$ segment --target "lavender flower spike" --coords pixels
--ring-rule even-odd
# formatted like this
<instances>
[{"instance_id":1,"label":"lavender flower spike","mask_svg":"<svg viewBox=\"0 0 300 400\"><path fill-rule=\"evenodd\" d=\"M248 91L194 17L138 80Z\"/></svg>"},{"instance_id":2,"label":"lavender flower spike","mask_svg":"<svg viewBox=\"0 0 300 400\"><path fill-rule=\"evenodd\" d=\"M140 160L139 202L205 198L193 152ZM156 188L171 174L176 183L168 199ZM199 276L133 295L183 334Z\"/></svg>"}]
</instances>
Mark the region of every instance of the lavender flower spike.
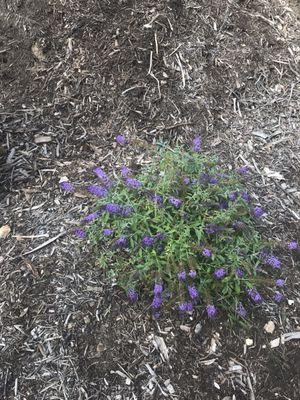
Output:
<instances>
[{"instance_id":1,"label":"lavender flower spike","mask_svg":"<svg viewBox=\"0 0 300 400\"><path fill-rule=\"evenodd\" d=\"M102 234L105 236L110 236L113 232L113 230L107 228L102 230Z\"/></svg>"},{"instance_id":2,"label":"lavender flower spike","mask_svg":"<svg viewBox=\"0 0 300 400\"><path fill-rule=\"evenodd\" d=\"M155 240L155 238L147 236L145 236L142 240L142 246L145 247L150 247L154 244Z\"/></svg>"},{"instance_id":3,"label":"lavender flower spike","mask_svg":"<svg viewBox=\"0 0 300 400\"><path fill-rule=\"evenodd\" d=\"M68 181L64 181L60 183L60 185L61 189L67 192L70 192L71 193L75 191L75 189L73 185L69 182Z\"/></svg>"},{"instance_id":4,"label":"lavender flower spike","mask_svg":"<svg viewBox=\"0 0 300 400\"><path fill-rule=\"evenodd\" d=\"M298 249L299 246L297 242L296 241L292 241L290 242L289 242L287 246L289 250L294 250Z\"/></svg>"},{"instance_id":5,"label":"lavender flower spike","mask_svg":"<svg viewBox=\"0 0 300 400\"><path fill-rule=\"evenodd\" d=\"M75 236L77 236L79 238L85 238L86 236L86 232L84 230L80 229L76 229L74 232Z\"/></svg>"},{"instance_id":6,"label":"lavender flower spike","mask_svg":"<svg viewBox=\"0 0 300 400\"><path fill-rule=\"evenodd\" d=\"M153 299L152 303L151 305L152 309L157 309L161 307L163 300L160 296L155 296Z\"/></svg>"},{"instance_id":7,"label":"lavender flower spike","mask_svg":"<svg viewBox=\"0 0 300 400\"><path fill-rule=\"evenodd\" d=\"M275 269L280 269L281 267L281 261L276 257L272 255L268 257L267 256L266 263L271 266Z\"/></svg>"},{"instance_id":8,"label":"lavender flower spike","mask_svg":"<svg viewBox=\"0 0 300 400\"><path fill-rule=\"evenodd\" d=\"M180 281L185 281L186 279L186 272L184 271L182 271L177 274L179 282Z\"/></svg>"},{"instance_id":9,"label":"lavender flower spike","mask_svg":"<svg viewBox=\"0 0 300 400\"><path fill-rule=\"evenodd\" d=\"M107 189L104 188L96 185L91 185L87 187L87 190L92 194L98 197L104 197L108 194Z\"/></svg>"},{"instance_id":10,"label":"lavender flower spike","mask_svg":"<svg viewBox=\"0 0 300 400\"><path fill-rule=\"evenodd\" d=\"M247 316L247 312L242 303L241 302L237 305L236 312L240 317L245 318Z\"/></svg>"},{"instance_id":11,"label":"lavender flower spike","mask_svg":"<svg viewBox=\"0 0 300 400\"><path fill-rule=\"evenodd\" d=\"M248 289L247 292L250 298L251 298L254 303L261 303L262 301L262 297L259 292L258 292L256 288L251 288L253 289Z\"/></svg>"},{"instance_id":12,"label":"lavender flower spike","mask_svg":"<svg viewBox=\"0 0 300 400\"><path fill-rule=\"evenodd\" d=\"M190 270L189 275L190 278L194 279L195 278L197 274L195 270Z\"/></svg>"},{"instance_id":13,"label":"lavender flower spike","mask_svg":"<svg viewBox=\"0 0 300 400\"><path fill-rule=\"evenodd\" d=\"M124 135L117 135L116 138L116 142L121 145L125 145L126 143L126 139Z\"/></svg>"},{"instance_id":14,"label":"lavender flower spike","mask_svg":"<svg viewBox=\"0 0 300 400\"><path fill-rule=\"evenodd\" d=\"M284 298L283 294L279 292L275 292L274 296L273 298L275 302L280 303L283 299Z\"/></svg>"},{"instance_id":15,"label":"lavender flower spike","mask_svg":"<svg viewBox=\"0 0 300 400\"><path fill-rule=\"evenodd\" d=\"M171 196L170 198L169 196L169 203L175 207L178 208L181 206L182 202L182 200L176 198Z\"/></svg>"},{"instance_id":16,"label":"lavender flower spike","mask_svg":"<svg viewBox=\"0 0 300 400\"><path fill-rule=\"evenodd\" d=\"M128 177L127 178L125 181L125 185L130 188L135 189L139 189L142 185L142 183L136 179Z\"/></svg>"},{"instance_id":17,"label":"lavender flower spike","mask_svg":"<svg viewBox=\"0 0 300 400\"><path fill-rule=\"evenodd\" d=\"M262 217L263 214L264 216L265 212L262 208L257 206L258 207L255 207L251 210L252 214L255 218L259 218Z\"/></svg>"},{"instance_id":18,"label":"lavender flower spike","mask_svg":"<svg viewBox=\"0 0 300 400\"><path fill-rule=\"evenodd\" d=\"M104 171L99 167L98 167L93 170L93 171L98 177L107 188L108 186L108 188L112 186L112 183Z\"/></svg>"},{"instance_id":19,"label":"lavender flower spike","mask_svg":"<svg viewBox=\"0 0 300 400\"><path fill-rule=\"evenodd\" d=\"M99 211L92 213L83 218L83 221L86 222L91 222L95 219L99 217L100 213Z\"/></svg>"},{"instance_id":20,"label":"lavender flower spike","mask_svg":"<svg viewBox=\"0 0 300 400\"><path fill-rule=\"evenodd\" d=\"M199 294L197 290L194 286L188 286L188 291L191 298L192 299L194 300L198 298L199 296Z\"/></svg>"},{"instance_id":21,"label":"lavender flower spike","mask_svg":"<svg viewBox=\"0 0 300 400\"><path fill-rule=\"evenodd\" d=\"M198 136L194 138L192 142L192 150L195 152L200 152L201 150L201 138L202 137Z\"/></svg>"},{"instance_id":22,"label":"lavender flower spike","mask_svg":"<svg viewBox=\"0 0 300 400\"><path fill-rule=\"evenodd\" d=\"M215 317L217 313L217 309L216 308L213 304L210 304L206 306L206 311L209 318L213 318Z\"/></svg>"},{"instance_id":23,"label":"lavender flower spike","mask_svg":"<svg viewBox=\"0 0 300 400\"><path fill-rule=\"evenodd\" d=\"M107 204L106 203L105 210L106 211L111 214L119 214L121 211L121 206L117 204L111 203Z\"/></svg>"},{"instance_id":24,"label":"lavender flower spike","mask_svg":"<svg viewBox=\"0 0 300 400\"><path fill-rule=\"evenodd\" d=\"M129 168L125 166L122 166L121 170L121 174L123 178L128 178L128 174L129 176L131 172Z\"/></svg>"},{"instance_id":25,"label":"lavender flower spike","mask_svg":"<svg viewBox=\"0 0 300 400\"><path fill-rule=\"evenodd\" d=\"M215 269L214 276L217 279L222 279L226 274L226 270L224 268L220 268L216 270Z\"/></svg>"},{"instance_id":26,"label":"lavender flower spike","mask_svg":"<svg viewBox=\"0 0 300 400\"><path fill-rule=\"evenodd\" d=\"M282 279L277 279L275 282L276 286L279 287L283 287L285 285L285 281Z\"/></svg>"},{"instance_id":27,"label":"lavender flower spike","mask_svg":"<svg viewBox=\"0 0 300 400\"><path fill-rule=\"evenodd\" d=\"M212 256L212 253L210 249L206 248L205 248L202 253L204 257L209 258Z\"/></svg>"},{"instance_id":28,"label":"lavender flower spike","mask_svg":"<svg viewBox=\"0 0 300 400\"><path fill-rule=\"evenodd\" d=\"M135 302L138 300L138 295L136 291L134 289L130 288L127 292L127 295L130 301Z\"/></svg>"},{"instance_id":29,"label":"lavender flower spike","mask_svg":"<svg viewBox=\"0 0 300 400\"><path fill-rule=\"evenodd\" d=\"M115 245L116 247L123 248L127 246L128 242L127 243L127 238L125 236L121 236L120 238L116 240Z\"/></svg>"},{"instance_id":30,"label":"lavender flower spike","mask_svg":"<svg viewBox=\"0 0 300 400\"><path fill-rule=\"evenodd\" d=\"M239 167L237 170L238 173L243 175L248 173L249 171L248 167L246 166L241 166L243 167Z\"/></svg>"},{"instance_id":31,"label":"lavender flower spike","mask_svg":"<svg viewBox=\"0 0 300 400\"><path fill-rule=\"evenodd\" d=\"M158 296L162 294L163 290L163 285L159 283L155 283L153 291L155 296Z\"/></svg>"}]
</instances>

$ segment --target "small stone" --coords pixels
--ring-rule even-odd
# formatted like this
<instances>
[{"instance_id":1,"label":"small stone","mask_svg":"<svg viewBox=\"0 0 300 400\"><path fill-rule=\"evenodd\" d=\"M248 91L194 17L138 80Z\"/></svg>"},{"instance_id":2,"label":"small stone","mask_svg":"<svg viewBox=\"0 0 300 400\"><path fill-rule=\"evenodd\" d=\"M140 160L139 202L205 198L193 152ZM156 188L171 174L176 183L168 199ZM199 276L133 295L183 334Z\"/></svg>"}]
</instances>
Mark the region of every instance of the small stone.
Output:
<instances>
[{"instance_id":1,"label":"small stone","mask_svg":"<svg viewBox=\"0 0 300 400\"><path fill-rule=\"evenodd\" d=\"M10 226L9 225L5 225L1 227L0 230L0 238L6 238L9 234L11 230Z\"/></svg>"},{"instance_id":2,"label":"small stone","mask_svg":"<svg viewBox=\"0 0 300 400\"><path fill-rule=\"evenodd\" d=\"M245 342L246 344L246 346L251 347L249 346L253 346L253 342L254 344L253 339L249 338L247 338Z\"/></svg>"},{"instance_id":3,"label":"small stone","mask_svg":"<svg viewBox=\"0 0 300 400\"><path fill-rule=\"evenodd\" d=\"M288 305L292 306L290 305L294 305L294 300L289 299L287 300L288 304Z\"/></svg>"},{"instance_id":4,"label":"small stone","mask_svg":"<svg viewBox=\"0 0 300 400\"><path fill-rule=\"evenodd\" d=\"M275 339L270 342L270 346L271 348L275 348L279 346L280 342L280 338L279 337Z\"/></svg>"},{"instance_id":5,"label":"small stone","mask_svg":"<svg viewBox=\"0 0 300 400\"><path fill-rule=\"evenodd\" d=\"M195 334L198 335L199 335L202 329L202 324L199 322L195 327Z\"/></svg>"},{"instance_id":6,"label":"small stone","mask_svg":"<svg viewBox=\"0 0 300 400\"><path fill-rule=\"evenodd\" d=\"M190 333L191 328L188 326L184 325L180 325L180 329L185 332L188 333Z\"/></svg>"},{"instance_id":7,"label":"small stone","mask_svg":"<svg viewBox=\"0 0 300 400\"><path fill-rule=\"evenodd\" d=\"M264 328L265 332L270 333L268 334L272 334L273 333L275 329L275 325L273 321L270 321L264 325Z\"/></svg>"}]
</instances>

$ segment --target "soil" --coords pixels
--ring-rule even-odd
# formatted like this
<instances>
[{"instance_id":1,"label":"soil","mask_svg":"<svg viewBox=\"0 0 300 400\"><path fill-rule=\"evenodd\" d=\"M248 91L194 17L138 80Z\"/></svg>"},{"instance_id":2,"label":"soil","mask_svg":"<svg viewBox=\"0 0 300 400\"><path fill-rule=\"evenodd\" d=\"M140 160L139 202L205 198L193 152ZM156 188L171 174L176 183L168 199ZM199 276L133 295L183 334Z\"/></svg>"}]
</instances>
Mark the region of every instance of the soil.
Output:
<instances>
[{"instance_id":1,"label":"soil","mask_svg":"<svg viewBox=\"0 0 300 400\"><path fill-rule=\"evenodd\" d=\"M196 134L202 134L204 152L216 153L230 169L247 163L253 174L247 185L253 196L268 212L263 229L276 241L300 240L300 70L300 8L297 0L172 0L168 1L124 0L1 0L0 5L0 225L11 226L10 236L0 239L0 353L0 398L21 400L60 399L176 399L297 400L300 392L300 372L299 340L292 340L271 349L270 342L283 334L300 330L299 313L299 257L283 253L283 276L287 279L286 300L281 307L270 304L254 311L249 328L231 327L223 316L210 323L200 312L183 319L171 313L154 322L150 317L146 301L132 307L118 288L105 281L88 244L80 244L72 236L72 228L92 204L89 197L64 195L59 189L59 179L64 176L79 184L89 177L94 166L101 165L109 170L126 162L135 163L147 159L147 145L163 140L169 143L185 143ZM131 138L131 145L124 148L116 146L114 137L121 132ZM271 320L276 324L274 334L265 333L264 324ZM163 338L170 357L163 356L159 338ZM57 235L55 240L38 250L28 253ZM246 338L253 339L253 345L245 346Z\"/></svg>"}]
</instances>

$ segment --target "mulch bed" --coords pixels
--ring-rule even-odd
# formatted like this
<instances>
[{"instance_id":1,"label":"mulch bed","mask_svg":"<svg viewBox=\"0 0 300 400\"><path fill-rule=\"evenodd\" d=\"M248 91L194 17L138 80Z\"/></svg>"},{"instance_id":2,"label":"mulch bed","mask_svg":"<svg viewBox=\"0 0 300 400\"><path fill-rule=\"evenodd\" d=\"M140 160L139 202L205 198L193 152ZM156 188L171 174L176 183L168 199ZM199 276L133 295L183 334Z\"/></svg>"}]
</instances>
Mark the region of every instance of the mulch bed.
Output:
<instances>
[{"instance_id":1,"label":"mulch bed","mask_svg":"<svg viewBox=\"0 0 300 400\"><path fill-rule=\"evenodd\" d=\"M232 330L224 317L210 323L201 313L180 320L175 312L153 322L147 308L147 301L133 307L128 304L122 292L105 281L88 244L79 243L72 235L72 228L92 204L90 198L65 195L59 191L59 179L64 176L77 183L84 182L95 165L102 165L108 170L127 161L133 164L147 159L147 144L163 140L169 143L184 143L197 133L202 135L205 152L215 153L230 169L247 164L252 171L252 178L248 183L249 190L268 212L263 230L274 239L283 242L300 238L300 74L299 67L300 7L295 0L174 0L170 1L122 0L26 1L12 0L0 3L0 227L6 224L12 228L7 239L0 239L0 353L0 399L154 399L297 400L300 392L299 340L292 340L271 349L270 342L285 333L299 331L299 258L284 254L283 276L287 278L286 303L279 308L271 304L253 312L253 327ZM125 133L131 137L132 145L125 148L115 147L114 136ZM271 320L276 324L273 334L265 333L264 324ZM253 345L245 346L247 338L253 340ZM51 237L56 239L44 246Z\"/></svg>"}]
</instances>

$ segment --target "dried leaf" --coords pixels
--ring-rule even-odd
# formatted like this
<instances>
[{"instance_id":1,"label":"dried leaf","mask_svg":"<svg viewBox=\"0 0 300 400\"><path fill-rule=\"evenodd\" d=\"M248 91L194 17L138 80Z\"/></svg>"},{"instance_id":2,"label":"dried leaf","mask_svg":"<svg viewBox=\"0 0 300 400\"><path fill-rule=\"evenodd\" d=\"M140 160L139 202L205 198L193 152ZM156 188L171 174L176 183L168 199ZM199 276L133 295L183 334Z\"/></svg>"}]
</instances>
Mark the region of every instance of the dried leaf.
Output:
<instances>
[{"instance_id":1,"label":"dried leaf","mask_svg":"<svg viewBox=\"0 0 300 400\"><path fill-rule=\"evenodd\" d=\"M0 230L0 238L6 238L9 234L11 230L10 226L9 225L5 225L1 227Z\"/></svg>"}]
</instances>

